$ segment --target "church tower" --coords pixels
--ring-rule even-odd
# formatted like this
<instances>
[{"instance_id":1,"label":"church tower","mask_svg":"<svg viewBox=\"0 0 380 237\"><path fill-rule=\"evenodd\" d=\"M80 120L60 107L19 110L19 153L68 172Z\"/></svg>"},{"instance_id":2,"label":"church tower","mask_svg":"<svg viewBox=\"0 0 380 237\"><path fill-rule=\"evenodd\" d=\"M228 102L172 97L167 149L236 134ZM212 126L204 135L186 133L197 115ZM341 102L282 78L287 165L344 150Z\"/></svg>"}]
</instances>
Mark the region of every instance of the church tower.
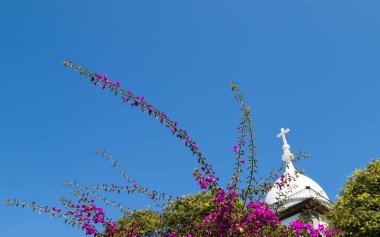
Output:
<instances>
[{"instance_id":1,"label":"church tower","mask_svg":"<svg viewBox=\"0 0 380 237\"><path fill-rule=\"evenodd\" d=\"M316 229L319 224L327 224L322 218L322 215L329 211L331 208L331 203L325 191L312 179L304 175L296 172L292 162L294 157L290 150L290 146L287 142L286 135L290 130L281 128L281 132L276 136L279 138L281 137L283 141L283 152L282 159L286 164L286 168L284 174L277 180L275 185L267 194L265 201L278 215L282 223L283 224L287 225L296 220L301 218L303 220L313 224Z\"/></svg>"}]
</instances>

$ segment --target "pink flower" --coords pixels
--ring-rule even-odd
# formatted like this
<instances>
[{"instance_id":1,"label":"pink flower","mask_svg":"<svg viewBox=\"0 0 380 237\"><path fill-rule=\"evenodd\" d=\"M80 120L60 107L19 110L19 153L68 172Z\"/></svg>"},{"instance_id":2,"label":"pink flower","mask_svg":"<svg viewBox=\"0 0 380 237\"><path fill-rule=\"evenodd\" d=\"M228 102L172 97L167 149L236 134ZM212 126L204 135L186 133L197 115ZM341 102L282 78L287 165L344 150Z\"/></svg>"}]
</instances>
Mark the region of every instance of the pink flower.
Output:
<instances>
[{"instance_id":1,"label":"pink flower","mask_svg":"<svg viewBox=\"0 0 380 237\"><path fill-rule=\"evenodd\" d=\"M107 75L104 75L104 81L106 84L110 83L110 82Z\"/></svg>"},{"instance_id":2,"label":"pink flower","mask_svg":"<svg viewBox=\"0 0 380 237\"><path fill-rule=\"evenodd\" d=\"M238 151L238 147L236 145L233 147L233 150L236 154Z\"/></svg>"}]
</instances>

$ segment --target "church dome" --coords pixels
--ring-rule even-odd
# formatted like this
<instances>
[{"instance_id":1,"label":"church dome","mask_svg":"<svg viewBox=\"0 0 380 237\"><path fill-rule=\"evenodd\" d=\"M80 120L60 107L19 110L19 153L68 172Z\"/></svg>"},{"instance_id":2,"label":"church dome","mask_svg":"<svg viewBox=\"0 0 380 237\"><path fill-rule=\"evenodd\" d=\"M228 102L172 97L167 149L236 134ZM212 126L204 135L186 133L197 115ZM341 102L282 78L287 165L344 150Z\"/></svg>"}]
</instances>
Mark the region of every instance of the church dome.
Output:
<instances>
[{"instance_id":1,"label":"church dome","mask_svg":"<svg viewBox=\"0 0 380 237\"><path fill-rule=\"evenodd\" d=\"M283 176L288 182L289 186L285 185L280 188L278 184L281 184L281 178L279 178L274 186L268 193L266 197L265 202L270 205L281 204L285 208L292 206L298 203L310 198L314 198L321 202L325 203L329 203L329 199L326 193L319 184L310 178L302 174L296 172L293 165L291 161L288 161L286 169Z\"/></svg>"},{"instance_id":2,"label":"church dome","mask_svg":"<svg viewBox=\"0 0 380 237\"><path fill-rule=\"evenodd\" d=\"M329 207L330 202L328 197L324 190L315 181L308 177L302 174L297 173L292 163L294 156L290 150L290 145L288 144L285 135L291 130L281 128L281 133L276 136L283 139L283 152L282 159L286 164L286 168L284 174L279 178L271 189L268 193L266 197L265 202L271 206L277 209L279 207L282 209L286 209L309 199L313 199Z\"/></svg>"}]
</instances>

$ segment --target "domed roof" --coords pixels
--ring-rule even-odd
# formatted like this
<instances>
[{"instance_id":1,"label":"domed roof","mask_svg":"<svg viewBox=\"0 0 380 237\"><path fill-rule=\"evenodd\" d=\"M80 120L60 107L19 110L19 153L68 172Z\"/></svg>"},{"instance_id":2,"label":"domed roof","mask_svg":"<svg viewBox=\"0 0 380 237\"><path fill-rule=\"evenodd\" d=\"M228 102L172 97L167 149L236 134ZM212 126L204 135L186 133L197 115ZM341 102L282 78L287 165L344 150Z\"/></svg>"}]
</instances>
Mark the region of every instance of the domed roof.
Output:
<instances>
[{"instance_id":1,"label":"domed roof","mask_svg":"<svg viewBox=\"0 0 380 237\"><path fill-rule=\"evenodd\" d=\"M304 201L310 198L313 198L318 201L329 206L330 202L328 197L324 190L314 181L308 177L304 175L297 173L292 163L294 156L290 150L290 146L287 142L286 135L291 129L287 129L281 128L281 132L276 136L279 138L281 137L283 141L283 151L282 160L286 162L286 168L284 174L277 180L275 184L268 193L266 197L265 202L270 205L276 207L281 207L281 209L286 209L291 206L295 205Z\"/></svg>"},{"instance_id":2,"label":"domed roof","mask_svg":"<svg viewBox=\"0 0 380 237\"><path fill-rule=\"evenodd\" d=\"M286 185L279 187L282 182L280 177L277 181L275 185L268 193L265 200L266 204L272 205L278 202L278 204L285 205L282 207L286 208L294 205L300 202L309 198L314 198L321 202L325 202L329 203L329 199L326 193L321 186L317 184L314 180L304 175L297 173L291 161L287 161L287 167L282 177L290 181L286 182L290 185Z\"/></svg>"}]
</instances>

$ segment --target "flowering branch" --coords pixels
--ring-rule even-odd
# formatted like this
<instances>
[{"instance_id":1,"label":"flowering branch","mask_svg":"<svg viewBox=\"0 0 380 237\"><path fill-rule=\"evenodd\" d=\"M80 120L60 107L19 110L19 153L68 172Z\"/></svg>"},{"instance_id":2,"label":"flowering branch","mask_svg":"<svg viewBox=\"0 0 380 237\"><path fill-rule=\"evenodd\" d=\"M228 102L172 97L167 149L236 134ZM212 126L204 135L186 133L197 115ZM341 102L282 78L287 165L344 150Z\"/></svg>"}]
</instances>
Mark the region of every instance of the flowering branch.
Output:
<instances>
[{"instance_id":1,"label":"flowering branch","mask_svg":"<svg viewBox=\"0 0 380 237\"><path fill-rule=\"evenodd\" d=\"M95 152L95 154L104 158L112 163L112 166L116 168L123 177L127 179L128 183L129 183L133 186L132 187L126 186L120 186L112 185L111 189L106 189L112 191L118 188L118 192L125 191L131 192L133 193L135 191L147 197L153 201L159 206L162 207L157 201L161 199L165 200L169 200L172 199L172 196L169 196L164 193L160 193L156 191L150 191L150 190L146 188L136 184L136 181L131 178L125 171L118 162L112 158L112 155L104 151L99 150Z\"/></svg>"},{"instance_id":2,"label":"flowering branch","mask_svg":"<svg viewBox=\"0 0 380 237\"><path fill-rule=\"evenodd\" d=\"M245 112L243 107L244 103L242 103L239 100L240 104L242 113L241 118L242 122L240 122L240 126L237 127L238 132L240 129L240 135L236 138L238 138L238 143L233 148L233 150L236 156L235 169L234 167L235 171L232 177L231 184L231 189L235 190L238 183L241 181L239 176L242 171L240 167L246 163L246 161L241 159L245 154L244 149L246 142L244 139L247 135L244 128L247 126L248 121L246 118ZM232 90L238 91L237 85L235 83L231 83L231 86ZM238 95L235 95L236 99Z\"/></svg>"},{"instance_id":3,"label":"flowering branch","mask_svg":"<svg viewBox=\"0 0 380 237\"><path fill-rule=\"evenodd\" d=\"M252 201L254 199L252 195L259 195L259 191L255 188L253 188L252 182L257 183L255 176L257 173L257 159L255 159L255 154L256 156L255 149L258 148L254 145L254 141L253 134L254 134L253 127L254 126L253 121L250 116L251 116L251 109L248 105L247 107L247 103L244 99L244 94L240 93L240 89L236 83L231 83L231 88L235 95L235 99L240 103L240 109L242 113L241 117L242 123L242 127L241 128L243 136L248 136L249 143L248 146L248 154L249 166L248 164L249 175L247 178L247 187L242 193L242 198L244 201L244 207L248 198ZM241 143L240 146L241 148Z\"/></svg>"},{"instance_id":4,"label":"flowering branch","mask_svg":"<svg viewBox=\"0 0 380 237\"><path fill-rule=\"evenodd\" d=\"M82 226L82 222L75 219L63 213L62 213L61 209L59 209L55 208L51 209L47 206L43 206L37 205L34 201L30 203L23 201L21 201L14 199L10 200L6 200L5 205L10 206L14 206L24 208L29 208L33 210L33 211L37 210L39 214L44 213L49 213L52 218L56 216L61 217L65 219L65 223L72 226L72 227L77 226L75 227L80 228Z\"/></svg>"},{"instance_id":5,"label":"flowering branch","mask_svg":"<svg viewBox=\"0 0 380 237\"><path fill-rule=\"evenodd\" d=\"M85 186L85 185L75 182L66 182L65 181L64 186L69 187L73 187L78 188L86 192L85 195L87 196L90 194L95 198L102 201L108 205L110 205L116 208L118 208L124 213L128 215L134 213L130 209L125 207L120 203L114 202L116 201L111 201L104 197L96 193L90 188ZM80 197L84 195L78 191L74 189L72 192L75 196Z\"/></svg>"},{"instance_id":6,"label":"flowering branch","mask_svg":"<svg viewBox=\"0 0 380 237\"><path fill-rule=\"evenodd\" d=\"M244 156L245 153L243 147L244 147L246 143L244 139L244 137L247 135L243 132L245 131L241 128L244 127L246 125L246 121L245 120L241 123L242 127L240 127L239 125L238 130L240 130L240 134L238 137L238 144L233 147L233 150L236 156L235 168L234 169L235 171L233 175L232 176L231 185L232 183L231 188L234 189L236 188L238 183L241 181L239 176L242 171L240 167L247 162L246 161L241 159L243 155Z\"/></svg>"},{"instance_id":7,"label":"flowering branch","mask_svg":"<svg viewBox=\"0 0 380 237\"><path fill-rule=\"evenodd\" d=\"M154 117L167 127L171 129L172 134L183 141L186 147L190 149L193 154L197 156L197 162L200 164L202 172L202 178L201 182L205 182L207 188L217 187L217 182L214 177L213 166L206 161L206 157L201 153L197 144L194 140L192 140L186 130L183 130L177 127L177 123L169 119L165 113L158 110L150 104L146 102L145 96L134 96L130 90L125 90L120 88L120 82L111 82L107 75L102 75L95 73L91 72L87 69L72 62L67 60L61 62L64 66L72 68L74 71L78 71L80 75L90 79L93 84L98 86L102 89L108 89L113 92L116 96L120 94L124 103L128 103L132 107L140 107L143 112L147 112L149 116L153 116Z\"/></svg>"},{"instance_id":8,"label":"flowering branch","mask_svg":"<svg viewBox=\"0 0 380 237\"><path fill-rule=\"evenodd\" d=\"M105 217L105 213L102 208L97 207L94 205L95 199L89 200L86 196L88 195L83 194L77 204L75 204L70 200L63 198L59 198L59 200L64 206L67 211L63 212L60 208L36 205L34 201L30 203L29 202L21 201L15 199L9 200L4 205L11 206L18 206L24 208L31 208L33 211L38 210L39 214L44 213L49 213L52 218L56 216L65 219L65 223L74 227L75 225L78 229L80 228L86 231L86 234L89 235L100 236L100 234L95 227L96 224L102 224L105 229L104 230L105 233L114 233L116 224L111 220Z\"/></svg>"},{"instance_id":9,"label":"flowering branch","mask_svg":"<svg viewBox=\"0 0 380 237\"><path fill-rule=\"evenodd\" d=\"M102 236L100 232L99 233L95 226L97 224L102 224L104 228L103 232L108 233L115 233L116 223L110 219L106 218L106 214L102 208L98 207L94 204L96 199L92 198L91 201L88 197L88 194L81 194L78 192L73 192L79 199L78 203L73 203L72 201L62 197L58 199L64 206L68 210L65 215L70 215L82 223L82 229L86 230L86 235ZM57 209L55 206L51 209Z\"/></svg>"}]
</instances>

